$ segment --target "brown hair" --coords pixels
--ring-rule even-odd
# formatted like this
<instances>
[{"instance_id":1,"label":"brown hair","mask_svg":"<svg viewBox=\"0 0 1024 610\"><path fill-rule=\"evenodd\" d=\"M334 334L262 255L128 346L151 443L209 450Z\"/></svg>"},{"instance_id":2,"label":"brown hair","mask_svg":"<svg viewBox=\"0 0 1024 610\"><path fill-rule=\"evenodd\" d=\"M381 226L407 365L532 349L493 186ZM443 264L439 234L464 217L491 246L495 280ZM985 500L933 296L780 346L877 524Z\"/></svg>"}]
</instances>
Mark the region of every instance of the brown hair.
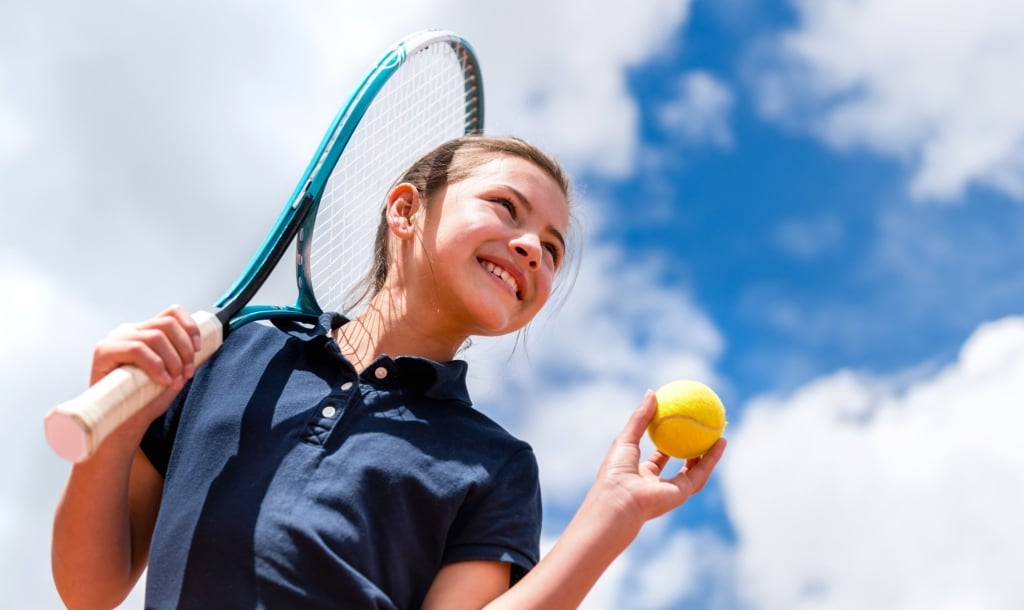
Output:
<instances>
[{"instance_id":1,"label":"brown hair","mask_svg":"<svg viewBox=\"0 0 1024 610\"><path fill-rule=\"evenodd\" d=\"M527 160L548 173L560 187L567 201L571 200L571 183L569 177L556 160L526 141L513 137L498 137L479 135L469 135L445 142L426 154L410 166L394 184L409 183L416 188L422 200L426 206L434 194L449 185L465 179L479 166L500 156L511 156ZM389 244L389 230L383 209L381 219L377 229L374 246L373 265L363 284L360 297L376 295L383 287L390 268ZM570 226L574 220L570 212ZM567 245L567 259L570 253ZM570 235L576 232L569 230Z\"/></svg>"}]
</instances>

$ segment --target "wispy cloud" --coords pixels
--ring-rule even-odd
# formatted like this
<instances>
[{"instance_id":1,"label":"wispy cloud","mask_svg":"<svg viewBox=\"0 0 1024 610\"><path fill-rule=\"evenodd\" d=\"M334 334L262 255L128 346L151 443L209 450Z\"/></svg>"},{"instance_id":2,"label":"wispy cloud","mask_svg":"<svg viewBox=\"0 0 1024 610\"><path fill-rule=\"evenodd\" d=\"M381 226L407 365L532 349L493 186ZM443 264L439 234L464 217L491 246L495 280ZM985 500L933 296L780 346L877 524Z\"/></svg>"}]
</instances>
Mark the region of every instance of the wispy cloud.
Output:
<instances>
[{"instance_id":1,"label":"wispy cloud","mask_svg":"<svg viewBox=\"0 0 1024 610\"><path fill-rule=\"evenodd\" d=\"M1016 102L1024 95L1024 82L1018 76L1024 60L1024 5L1013 0L984 0L973 4L946 2L939 4L914 0L868 0L860 3L841 0L799 0L794 3L799 25L781 35L756 58L760 104L765 115L811 131L838 149L861 148L906 162L911 170L910 193L920 200L955 200L972 184L987 186L1017 199L1024 199L1024 106Z\"/></svg>"},{"instance_id":2,"label":"wispy cloud","mask_svg":"<svg viewBox=\"0 0 1024 610\"><path fill-rule=\"evenodd\" d=\"M664 102L654 111L666 137L674 137L688 144L706 144L722 148L729 148L733 142L733 135L729 124L730 114L734 101L734 95L729 85L705 71L691 71L681 75L676 84L675 98Z\"/></svg>"},{"instance_id":3,"label":"wispy cloud","mask_svg":"<svg viewBox=\"0 0 1024 610\"><path fill-rule=\"evenodd\" d=\"M836 216L822 215L811 218L790 219L782 222L772 228L770 235L773 242L782 252L794 258L802 260L811 260L822 254L841 247L844 234L844 230L841 222Z\"/></svg>"},{"instance_id":4,"label":"wispy cloud","mask_svg":"<svg viewBox=\"0 0 1024 610\"><path fill-rule=\"evenodd\" d=\"M893 206L880 212L876 221L875 238L863 261L860 273L871 282L886 286L885 294L872 297L886 300L896 319L903 318L899 314L900 303L908 314L904 320L926 334L929 326L971 329L977 321L1000 315L1019 312L1024 286L1024 274L1017 262L1024 253L1024 243L1019 238L1024 219L1011 206L993 206L984 214L968 214L966 209L911 206Z\"/></svg>"}]
</instances>

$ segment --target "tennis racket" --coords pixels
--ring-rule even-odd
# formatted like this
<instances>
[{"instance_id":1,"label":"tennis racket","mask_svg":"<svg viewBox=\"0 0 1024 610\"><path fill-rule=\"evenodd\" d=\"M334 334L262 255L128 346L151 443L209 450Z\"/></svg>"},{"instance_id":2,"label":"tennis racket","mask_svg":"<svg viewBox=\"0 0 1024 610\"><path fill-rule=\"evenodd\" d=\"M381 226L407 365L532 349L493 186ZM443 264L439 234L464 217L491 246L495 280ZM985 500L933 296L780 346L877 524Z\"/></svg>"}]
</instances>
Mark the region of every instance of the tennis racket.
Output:
<instances>
[{"instance_id":1,"label":"tennis racket","mask_svg":"<svg viewBox=\"0 0 1024 610\"><path fill-rule=\"evenodd\" d=\"M399 42L379 59L337 114L280 216L243 273L210 312L201 311L192 314L201 331L202 346L196 357L196 366L210 357L232 330L251 321L285 317L314 320L323 310L353 314L363 303L349 302L372 265L373 243L385 196L401 172L429 150L450 139L483 129L483 94L480 68L470 44L451 32L426 29ZM47 441L59 456L76 463L89 457L112 431L157 396L163 389L137 367L125 366L115 370L77 397L50 410L44 419ZM292 243L296 243L297 302L292 306L256 305L249 304Z\"/></svg>"}]
</instances>

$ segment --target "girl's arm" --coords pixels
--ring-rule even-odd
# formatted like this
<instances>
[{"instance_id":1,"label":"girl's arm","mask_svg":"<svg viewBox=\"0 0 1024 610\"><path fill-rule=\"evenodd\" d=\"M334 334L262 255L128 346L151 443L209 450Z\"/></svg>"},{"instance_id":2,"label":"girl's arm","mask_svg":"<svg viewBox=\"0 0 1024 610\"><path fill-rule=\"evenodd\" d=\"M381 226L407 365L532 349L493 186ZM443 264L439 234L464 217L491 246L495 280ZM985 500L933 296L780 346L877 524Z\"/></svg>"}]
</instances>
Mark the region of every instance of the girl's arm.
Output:
<instances>
[{"instance_id":1,"label":"girl's arm","mask_svg":"<svg viewBox=\"0 0 1024 610\"><path fill-rule=\"evenodd\" d=\"M112 608L121 603L134 586L146 564L150 539L155 522L162 489L162 479L137 447L134 454L112 451L109 438L101 450L88 460L74 466L56 512L51 553L52 572L58 592L69 610L77 608Z\"/></svg>"},{"instance_id":2,"label":"girl's arm","mask_svg":"<svg viewBox=\"0 0 1024 610\"><path fill-rule=\"evenodd\" d=\"M422 605L420 610L478 610L509 589L511 570L509 563L494 561L463 561L444 565L435 578Z\"/></svg>"},{"instance_id":3,"label":"girl's arm","mask_svg":"<svg viewBox=\"0 0 1024 610\"><path fill-rule=\"evenodd\" d=\"M508 573L485 572L492 576L491 594L495 597L489 604L470 602L471 596L463 597L469 603L456 607L521 610L533 609L554 610L577 608L605 570L633 541L645 522L675 509L704 487L725 449L725 439L720 440L702 457L688 461L685 469L672 478L662 479L660 475L669 458L658 451L641 463L639 443L647 424L653 415L656 403L653 392L648 392L624 429L615 440L601 467L597 478L576 514L556 544L537 565L516 586L506 590ZM434 590L437 586L458 587L467 581L460 578L442 579L443 571L430 591L441 599L457 600L461 597L450 589L446 595ZM499 581L502 574L505 578L504 585Z\"/></svg>"},{"instance_id":4,"label":"girl's arm","mask_svg":"<svg viewBox=\"0 0 1024 610\"><path fill-rule=\"evenodd\" d=\"M55 514L51 555L52 572L58 591L68 608L114 607L126 597L146 565L150 540L159 506L163 480L138 447L149 424L167 408L186 380L191 377L195 346L198 330L184 309L173 307L144 323L120 328L98 344L94 353L91 377L92 384L121 364L135 364L168 388L148 406L109 436L93 456L73 467Z\"/></svg>"}]
</instances>

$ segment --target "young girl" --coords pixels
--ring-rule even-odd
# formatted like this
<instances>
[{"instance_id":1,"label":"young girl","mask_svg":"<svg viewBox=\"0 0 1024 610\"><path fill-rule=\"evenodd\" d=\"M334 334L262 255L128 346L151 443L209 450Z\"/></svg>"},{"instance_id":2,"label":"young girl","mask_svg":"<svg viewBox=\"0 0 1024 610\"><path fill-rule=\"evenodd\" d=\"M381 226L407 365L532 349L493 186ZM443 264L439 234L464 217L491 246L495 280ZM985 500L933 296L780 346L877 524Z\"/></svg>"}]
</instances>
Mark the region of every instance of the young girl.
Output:
<instances>
[{"instance_id":1,"label":"young girl","mask_svg":"<svg viewBox=\"0 0 1024 610\"><path fill-rule=\"evenodd\" d=\"M656 404L649 391L611 447L582 506L554 548L539 561L540 496L536 461L531 449L472 407L465 386L466 364L453 358L471 336L496 336L521 330L547 301L566 252L569 212L567 179L555 161L521 140L473 136L446 143L417 162L388 194L377 241L377 263L370 279L370 304L351 320L327 313L313 331L287 323L246 325L232 333L219 351L197 373L191 367L199 333L184 309L173 306L145 323L124 326L96 345L91 376L94 382L118 365L135 364L168 389L110 437L92 458L74 466L55 516L52 561L58 591L69 608L114 607L125 598L147 564L147 608L544 608L576 608L610 562L630 544L644 522L677 507L703 487L724 450L724 440L673 478L659 476L669 458L657 452L642 462L638 443Z\"/></svg>"}]
</instances>

